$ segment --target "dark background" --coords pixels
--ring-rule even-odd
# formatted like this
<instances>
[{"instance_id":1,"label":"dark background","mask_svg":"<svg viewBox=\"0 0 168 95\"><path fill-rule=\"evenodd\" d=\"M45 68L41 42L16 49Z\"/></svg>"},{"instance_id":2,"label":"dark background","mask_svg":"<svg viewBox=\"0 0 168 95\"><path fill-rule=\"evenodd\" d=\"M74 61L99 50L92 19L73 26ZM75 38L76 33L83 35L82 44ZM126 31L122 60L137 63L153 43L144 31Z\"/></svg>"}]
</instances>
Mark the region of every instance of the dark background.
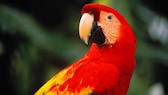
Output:
<instances>
[{"instance_id":1,"label":"dark background","mask_svg":"<svg viewBox=\"0 0 168 95\"><path fill-rule=\"evenodd\" d=\"M61 69L72 63L76 61L86 53L89 48L84 45L79 38L78 33L78 24L79 22L81 9L84 4L92 2L100 3L102 1L96 0L54 0L48 0L44 1L36 0L1 0L0 3L0 59L1 67L0 71L1 77L1 90L8 95L31 95L41 86L57 72ZM162 0L129 0L125 1L121 0L107 0L109 6L113 7L121 13L122 13L132 26L137 37L137 46L136 55L137 63L128 94L129 95L151 95L150 92L153 87L163 87L163 91L165 95L168 95L168 77L168 32L168 10L166 2Z\"/></svg>"}]
</instances>

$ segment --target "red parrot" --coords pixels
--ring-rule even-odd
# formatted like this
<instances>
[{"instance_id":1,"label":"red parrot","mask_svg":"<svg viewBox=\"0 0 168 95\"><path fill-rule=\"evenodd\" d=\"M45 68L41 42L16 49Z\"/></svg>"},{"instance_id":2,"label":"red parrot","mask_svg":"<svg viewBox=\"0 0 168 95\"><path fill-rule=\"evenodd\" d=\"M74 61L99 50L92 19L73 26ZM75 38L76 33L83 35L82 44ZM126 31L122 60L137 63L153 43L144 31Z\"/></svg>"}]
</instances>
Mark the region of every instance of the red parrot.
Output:
<instances>
[{"instance_id":1,"label":"red parrot","mask_svg":"<svg viewBox=\"0 0 168 95\"><path fill-rule=\"evenodd\" d=\"M131 27L124 17L118 12L114 9L108 6L100 4L92 3L90 4L85 4L82 9L81 16L82 14L79 24L79 35L86 45L88 45L90 41L91 45L90 48L87 54L86 54L78 61L70 65L62 70L54 76L39 89L34 95L126 95L130 82L136 61L135 57L136 43L136 38L134 33Z\"/></svg>"}]
</instances>

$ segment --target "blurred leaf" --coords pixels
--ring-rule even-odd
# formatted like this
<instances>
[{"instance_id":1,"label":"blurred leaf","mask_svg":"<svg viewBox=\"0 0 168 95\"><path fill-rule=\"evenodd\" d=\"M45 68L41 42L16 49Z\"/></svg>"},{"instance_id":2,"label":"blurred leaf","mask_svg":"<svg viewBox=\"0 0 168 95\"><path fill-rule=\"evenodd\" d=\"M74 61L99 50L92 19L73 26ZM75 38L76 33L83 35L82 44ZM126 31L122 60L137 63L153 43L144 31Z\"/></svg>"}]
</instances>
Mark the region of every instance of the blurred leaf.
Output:
<instances>
[{"instance_id":1,"label":"blurred leaf","mask_svg":"<svg viewBox=\"0 0 168 95\"><path fill-rule=\"evenodd\" d=\"M0 27L2 31L0 33L7 36L9 35L15 39L18 39L14 44L18 45L18 48L14 50L14 54L11 54L12 56L13 57L8 59L12 59L11 70L12 77L15 79L12 81L17 94L29 95L33 93L33 88L35 91L35 85L37 85L40 81L44 81L49 79L45 77L51 77L51 72L49 64L60 64L64 66L73 62L79 58L86 52L87 48L80 40L78 37L74 38L67 37L67 36L64 32L57 30L52 30L46 29L40 26L30 15L13 8L4 5L0 5ZM55 56L55 60L56 59L64 60L66 63L50 62L45 63L41 62L40 61L46 52L53 56ZM5 43L2 43L1 48L2 51L5 44ZM37 77L37 74L39 77L39 71L43 78ZM59 69L58 67L57 70L53 70L56 72ZM57 68L52 68L55 69Z\"/></svg>"}]
</instances>

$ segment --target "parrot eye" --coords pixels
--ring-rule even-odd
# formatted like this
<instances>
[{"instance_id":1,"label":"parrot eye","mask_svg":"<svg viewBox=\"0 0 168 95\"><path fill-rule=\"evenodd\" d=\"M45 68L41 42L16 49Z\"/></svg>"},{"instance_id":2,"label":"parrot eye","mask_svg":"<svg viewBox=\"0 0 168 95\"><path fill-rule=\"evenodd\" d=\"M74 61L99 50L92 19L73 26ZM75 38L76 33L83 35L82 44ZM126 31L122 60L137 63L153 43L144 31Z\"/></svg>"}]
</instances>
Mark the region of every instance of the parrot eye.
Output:
<instances>
[{"instance_id":1,"label":"parrot eye","mask_svg":"<svg viewBox=\"0 0 168 95\"><path fill-rule=\"evenodd\" d=\"M108 17L108 20L110 20L112 19L112 15L108 15L107 19Z\"/></svg>"}]
</instances>

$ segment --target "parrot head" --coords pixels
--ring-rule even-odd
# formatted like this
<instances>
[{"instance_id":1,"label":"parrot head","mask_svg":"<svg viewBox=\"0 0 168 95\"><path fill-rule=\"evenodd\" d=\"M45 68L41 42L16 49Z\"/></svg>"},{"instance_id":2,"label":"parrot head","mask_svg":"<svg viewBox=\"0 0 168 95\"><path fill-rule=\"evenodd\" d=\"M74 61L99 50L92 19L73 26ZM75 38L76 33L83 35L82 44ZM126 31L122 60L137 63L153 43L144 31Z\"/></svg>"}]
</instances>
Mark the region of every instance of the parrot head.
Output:
<instances>
[{"instance_id":1,"label":"parrot head","mask_svg":"<svg viewBox=\"0 0 168 95\"><path fill-rule=\"evenodd\" d=\"M87 45L88 45L90 41L94 43L95 43L100 46L105 45L112 45L118 42L121 43L123 43L120 41L124 41L126 40L130 42L131 44L134 43L134 35L132 32L131 28L127 22L121 14L112 8L104 5L98 4L86 4L82 9L82 16L79 23L79 35L81 39ZM133 38L129 38L133 36Z\"/></svg>"}]
</instances>

